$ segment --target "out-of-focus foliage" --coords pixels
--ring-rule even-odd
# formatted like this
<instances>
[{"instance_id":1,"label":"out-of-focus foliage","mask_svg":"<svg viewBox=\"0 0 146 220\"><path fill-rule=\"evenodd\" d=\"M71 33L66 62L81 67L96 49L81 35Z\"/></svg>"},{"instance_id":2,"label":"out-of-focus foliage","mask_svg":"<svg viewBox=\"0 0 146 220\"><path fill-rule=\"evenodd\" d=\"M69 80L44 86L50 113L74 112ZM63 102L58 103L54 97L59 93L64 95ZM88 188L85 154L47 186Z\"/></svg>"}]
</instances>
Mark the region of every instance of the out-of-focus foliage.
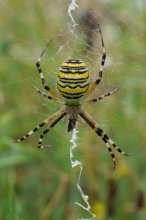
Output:
<instances>
[{"instance_id":1,"label":"out-of-focus foliage","mask_svg":"<svg viewBox=\"0 0 146 220\"><path fill-rule=\"evenodd\" d=\"M5 0L0 2L0 219L8 220L31 219L46 220L66 219L74 220L82 216L86 217L86 213L82 213L81 209L75 206L74 202L81 199L76 188L76 181L79 169L72 170L69 158L70 135L66 130L66 120L61 121L45 138L45 143L53 147L41 150L36 149L40 131L23 143L17 144L13 141L57 110L62 107L46 100L35 92L33 86L36 85L42 89L41 83L35 65L36 60L47 41L53 38L52 44L46 53L42 63L47 81L55 90L56 73L63 60L74 54L87 62L91 71L96 77L99 66L99 58L101 54L101 44L98 37L98 31L95 30L97 21L101 24L108 56L102 84L98 89L98 93L109 91L115 86L119 86L120 90L110 98L100 103L93 104L88 110L107 132L124 151L133 155L125 158L117 155L118 159L116 170L112 170L112 164L105 145L93 132L89 127L85 126L82 121L78 127L79 131L78 147L75 153L83 163L83 174L81 178L81 184L85 193L89 195L89 200L98 220L110 219L115 220L125 219L130 220L146 219L145 200L146 186L146 137L145 132L146 110L146 31L145 27L146 19L146 9L145 2L141 0L115 1L109 0L99 1L95 0L79 2L79 8L73 13L75 20L80 26L77 33L77 37L69 31L70 19L67 13L68 1L55 1L51 0L41 1L31 1ZM82 31L87 29L94 29L94 32ZM73 43L73 49L69 40ZM63 49L66 45L67 49Z\"/></svg>"}]
</instances>

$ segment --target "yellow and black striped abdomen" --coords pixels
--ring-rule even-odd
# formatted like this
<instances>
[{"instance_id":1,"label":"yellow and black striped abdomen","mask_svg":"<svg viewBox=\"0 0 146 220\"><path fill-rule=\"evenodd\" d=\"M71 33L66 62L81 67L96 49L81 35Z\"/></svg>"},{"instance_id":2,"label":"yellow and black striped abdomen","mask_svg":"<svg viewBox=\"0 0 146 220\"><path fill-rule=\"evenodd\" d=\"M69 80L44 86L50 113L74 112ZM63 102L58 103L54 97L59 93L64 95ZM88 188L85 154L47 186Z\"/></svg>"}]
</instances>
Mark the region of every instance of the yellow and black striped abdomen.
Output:
<instances>
[{"instance_id":1,"label":"yellow and black striped abdomen","mask_svg":"<svg viewBox=\"0 0 146 220\"><path fill-rule=\"evenodd\" d=\"M83 61L79 59L73 59L69 58L71 59L67 59L62 65L59 70L57 85L58 88L60 92L65 99L66 100L66 104L78 104L80 103L80 99L84 96L87 91L89 87L89 73L85 63L81 62Z\"/></svg>"}]
</instances>

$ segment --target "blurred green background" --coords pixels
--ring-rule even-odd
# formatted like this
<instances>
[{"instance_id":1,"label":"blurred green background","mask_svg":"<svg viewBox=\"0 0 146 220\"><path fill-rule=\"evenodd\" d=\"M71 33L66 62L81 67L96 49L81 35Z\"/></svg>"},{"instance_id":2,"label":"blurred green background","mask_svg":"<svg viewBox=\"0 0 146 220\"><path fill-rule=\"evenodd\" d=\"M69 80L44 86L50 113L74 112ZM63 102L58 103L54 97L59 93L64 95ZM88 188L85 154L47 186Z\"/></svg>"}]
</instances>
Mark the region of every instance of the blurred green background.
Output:
<instances>
[{"instance_id":1,"label":"blurred green background","mask_svg":"<svg viewBox=\"0 0 146 220\"><path fill-rule=\"evenodd\" d=\"M82 217L89 218L88 214L73 203L77 201L83 203L76 186L79 171L78 167L72 170L69 157L70 140L71 134L67 134L67 121L63 120L47 135L44 142L52 147L40 150L36 147L41 130L24 142L19 144L14 143L15 140L56 111L62 107L44 98L34 91L34 85L43 90L35 65L37 59L48 40L53 39L52 43L43 58L42 65L46 81L52 88L56 89L56 79L58 70L63 61L70 56L76 56L86 62L94 80L99 68L100 58L102 53L99 35L95 24L100 23L103 33L108 57L106 63L103 81L95 92L94 97L109 91L119 85L120 90L111 97L102 102L84 106L115 142L126 152L133 155L129 157L124 157L117 154L117 165L115 170L105 145L82 120L78 127L78 146L74 153L83 164L83 172L81 178L81 185L84 191L88 195L92 210L97 215L96 220L118 220L122 219L133 220L146 219L145 197L146 189L146 135L145 131L146 115L146 8L145 1L139 0L116 1L108 0L101 1L93 0L78 1L79 7L73 14L75 20L78 25L72 34L72 21L67 12L70 1L56 1L50 0L40 1L34 0L30 1L4 0L0 2L0 219L7 220L32 220L65 219L74 220Z\"/></svg>"}]
</instances>

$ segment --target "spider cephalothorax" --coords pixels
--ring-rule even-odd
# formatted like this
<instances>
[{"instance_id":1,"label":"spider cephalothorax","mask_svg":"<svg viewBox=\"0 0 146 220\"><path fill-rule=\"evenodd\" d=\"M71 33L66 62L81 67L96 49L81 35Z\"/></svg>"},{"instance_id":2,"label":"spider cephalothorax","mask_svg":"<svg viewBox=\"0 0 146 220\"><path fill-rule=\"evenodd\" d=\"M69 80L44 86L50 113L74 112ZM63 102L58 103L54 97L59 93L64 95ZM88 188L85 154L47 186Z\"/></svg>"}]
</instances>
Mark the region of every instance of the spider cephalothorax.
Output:
<instances>
[{"instance_id":1,"label":"spider cephalothorax","mask_svg":"<svg viewBox=\"0 0 146 220\"><path fill-rule=\"evenodd\" d=\"M74 129L79 118L80 109L80 105L66 105L65 108L67 110L65 110L68 116L68 132L73 130Z\"/></svg>"},{"instance_id":2,"label":"spider cephalothorax","mask_svg":"<svg viewBox=\"0 0 146 220\"><path fill-rule=\"evenodd\" d=\"M98 26L99 31L101 40L102 48L102 57L100 66L97 78L94 83L90 87L89 73L87 67L83 61L79 59L69 58L62 64L59 70L57 84L60 94L59 94L53 90L46 84L45 80L40 64L41 59L46 49L49 45L51 40L41 54L36 63L37 68L41 79L42 84L45 90L47 90L52 96L48 95L37 88L36 87L37 92L45 97L50 100L54 100L56 102L61 103L66 106L46 119L32 130L25 135L16 141L18 142L23 141L31 135L42 127L46 125L53 120L53 122L44 130L40 136L38 146L40 148L44 147L42 143L44 137L63 117L67 115L68 117L68 131L72 131L74 129L80 116L84 120L105 143L112 158L115 164L115 157L114 150L118 151L124 155L128 155L119 148L109 137L103 130L99 125L82 107L83 103L87 102L91 103L99 101L109 96L114 93L116 89L101 96L97 98L88 100L87 99L101 81L103 73L103 69L106 57L106 53L102 33L100 27ZM62 102L61 95L64 97Z\"/></svg>"}]
</instances>

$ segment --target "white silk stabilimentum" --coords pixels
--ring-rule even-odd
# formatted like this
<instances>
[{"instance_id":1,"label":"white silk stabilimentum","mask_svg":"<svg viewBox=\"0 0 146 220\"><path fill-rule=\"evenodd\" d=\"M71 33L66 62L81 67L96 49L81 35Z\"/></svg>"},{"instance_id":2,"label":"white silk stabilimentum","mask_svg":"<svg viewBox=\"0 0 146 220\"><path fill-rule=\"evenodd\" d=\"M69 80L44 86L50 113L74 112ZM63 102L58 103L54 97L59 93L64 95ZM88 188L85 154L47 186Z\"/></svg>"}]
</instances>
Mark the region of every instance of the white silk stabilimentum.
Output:
<instances>
[{"instance_id":1,"label":"white silk stabilimentum","mask_svg":"<svg viewBox=\"0 0 146 220\"><path fill-rule=\"evenodd\" d=\"M91 218L87 219L86 217L86 219L82 217L81 216L80 220L91 220L95 218L96 217L94 213L91 212L91 207L88 201L88 196L84 194L84 193L80 185L80 180L82 172L83 167L81 162L77 160L74 160L75 155L74 157L73 151L77 146L77 134L78 132L75 127L75 129L73 129L72 136L70 142L71 142L70 151L70 159L72 168L76 168L74 167L79 166L80 168L78 180L76 186L77 184L77 188L82 198L85 203L85 205L83 205L77 202L74 203L79 206L86 211L91 215ZM68 14L71 19L71 20L73 24L69 26L69 29L74 35L76 38L75 31L76 30L74 30L77 24L76 23L73 17L71 12L76 10L76 8L80 7L76 4L76 0L71 0L71 2L68 7Z\"/></svg>"},{"instance_id":2,"label":"white silk stabilimentum","mask_svg":"<svg viewBox=\"0 0 146 220\"><path fill-rule=\"evenodd\" d=\"M79 7L76 3L76 0L72 0L70 4L69 5L68 9L68 13L72 21L74 28L77 24L76 25L75 21L71 13L71 11L75 11L75 9ZM71 30L71 29L70 28L70 30Z\"/></svg>"},{"instance_id":3,"label":"white silk stabilimentum","mask_svg":"<svg viewBox=\"0 0 146 220\"><path fill-rule=\"evenodd\" d=\"M70 159L72 168L77 167L75 166L79 166L80 168L79 175L77 183L77 188L80 193L80 194L82 198L85 203L85 205L83 205L77 202L74 203L79 206L86 211L91 215L91 218L86 219L84 218L80 218L80 220L91 220L95 218L97 216L93 213L92 213L90 204L89 204L88 200L88 196L84 194L84 193L80 185L80 180L82 172L83 167L81 162L77 160L74 160L75 155L74 157L73 151L77 146L77 135L78 131L75 129L77 128L73 129L72 136L70 142L71 142L70 151Z\"/></svg>"}]
</instances>

